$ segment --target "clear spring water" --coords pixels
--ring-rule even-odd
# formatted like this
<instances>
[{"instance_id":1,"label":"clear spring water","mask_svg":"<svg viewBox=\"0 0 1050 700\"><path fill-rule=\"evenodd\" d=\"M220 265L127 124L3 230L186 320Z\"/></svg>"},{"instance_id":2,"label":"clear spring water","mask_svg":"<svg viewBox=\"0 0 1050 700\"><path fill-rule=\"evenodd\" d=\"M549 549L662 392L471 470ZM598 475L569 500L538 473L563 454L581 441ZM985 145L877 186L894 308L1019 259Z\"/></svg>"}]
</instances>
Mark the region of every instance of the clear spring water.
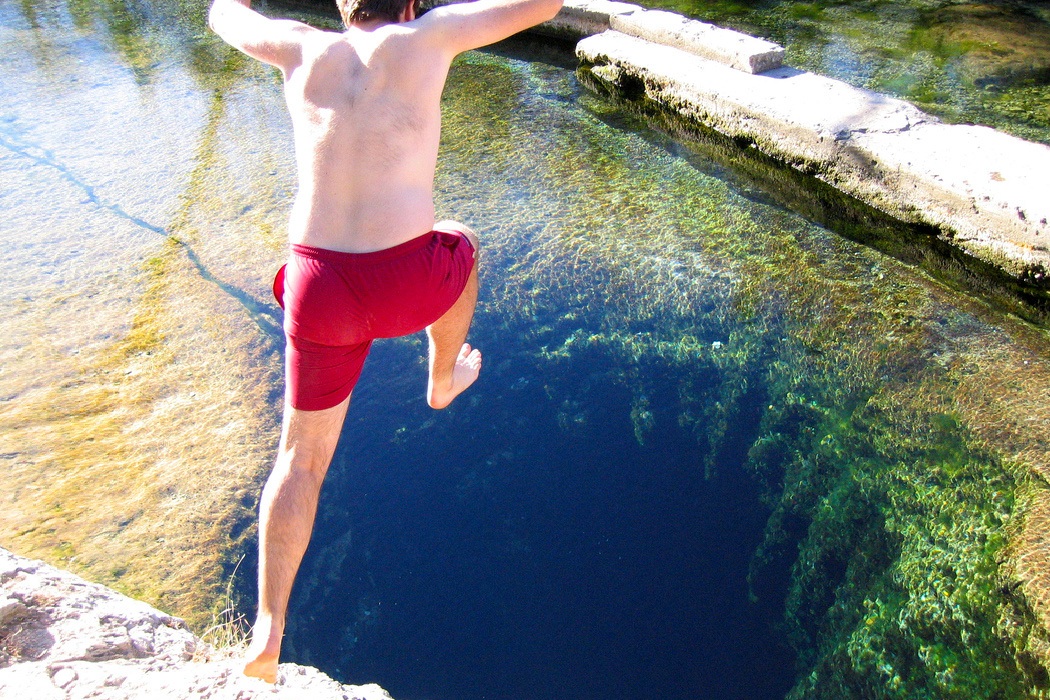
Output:
<instances>
[{"instance_id":1,"label":"clear spring water","mask_svg":"<svg viewBox=\"0 0 1050 700\"><path fill-rule=\"evenodd\" d=\"M786 48L786 63L908 100L951 122L970 122L992 126L1029 140L1050 143L1050 11L1044 2L1020 0L985 1L959 0L729 0L652 0L640 4L671 10L774 40Z\"/></svg>"},{"instance_id":2,"label":"clear spring water","mask_svg":"<svg viewBox=\"0 0 1050 700\"><path fill-rule=\"evenodd\" d=\"M1050 420L1045 397L1047 334L953 291L881 253L840 237L783 207L731 167L648 129L583 89L559 59L509 47L462 56L449 77L437 198L439 215L466 220L483 235L482 293L471 341L486 353L484 377L448 411L432 412L425 404L421 337L377 344L357 390L293 600L285 659L313 664L349 683L379 682L397 698L780 698L818 669L836 687L897 687L903 698L963 687L1004 691L1036 682L1010 668L1012 637L996 620L1027 621L1025 604L1002 597L998 554L1032 488L1022 475L1043 465ZM226 49L204 31L199 6L52 0L0 4L3 103L0 114L5 289L0 462L6 505L0 544L58 561L192 617L213 604L242 555L234 585L251 607L254 501L275 443L280 390L279 313L267 290L284 253L283 224L295 178L278 78Z\"/></svg>"}]
</instances>

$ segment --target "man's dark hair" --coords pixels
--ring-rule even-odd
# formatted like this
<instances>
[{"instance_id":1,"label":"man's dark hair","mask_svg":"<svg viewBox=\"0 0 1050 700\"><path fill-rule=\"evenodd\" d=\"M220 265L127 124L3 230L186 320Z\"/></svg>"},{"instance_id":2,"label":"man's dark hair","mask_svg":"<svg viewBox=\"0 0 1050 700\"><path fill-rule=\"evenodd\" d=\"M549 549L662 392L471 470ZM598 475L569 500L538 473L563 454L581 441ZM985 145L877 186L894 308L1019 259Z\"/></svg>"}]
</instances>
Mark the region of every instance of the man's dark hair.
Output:
<instances>
[{"instance_id":1,"label":"man's dark hair","mask_svg":"<svg viewBox=\"0 0 1050 700\"><path fill-rule=\"evenodd\" d=\"M407 4L408 0L336 0L344 25L349 27L352 22L359 22L377 19L381 19L391 22L396 22ZM418 13L418 0L416 5Z\"/></svg>"}]
</instances>

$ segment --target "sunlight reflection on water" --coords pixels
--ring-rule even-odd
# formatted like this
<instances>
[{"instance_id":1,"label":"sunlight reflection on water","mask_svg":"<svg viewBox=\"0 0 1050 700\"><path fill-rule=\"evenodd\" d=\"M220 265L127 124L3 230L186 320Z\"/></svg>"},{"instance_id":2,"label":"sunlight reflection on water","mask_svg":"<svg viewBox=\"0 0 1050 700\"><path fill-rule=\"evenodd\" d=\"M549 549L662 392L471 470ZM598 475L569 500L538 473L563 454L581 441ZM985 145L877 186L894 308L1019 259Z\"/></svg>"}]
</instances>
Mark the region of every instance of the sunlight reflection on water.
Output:
<instances>
[{"instance_id":1,"label":"sunlight reflection on water","mask_svg":"<svg viewBox=\"0 0 1050 700\"><path fill-rule=\"evenodd\" d=\"M825 621L826 600L837 600L838 662L856 622L882 655L869 670L909 661L890 657L915 601L930 591L884 594L891 569L916 586L926 565L944 590L978 590L965 604L997 614L1011 606L983 587L997 575L995 531L1013 518L1015 465L1036 467L1050 424L1037 390L1047 382L1045 334L950 292L892 258L837 236L774 203L722 165L647 129L583 89L563 67L484 51L457 60L447 87L437 197L439 215L464 219L483 236L482 292L474 338L488 353L484 380L450 410L436 415L421 402L424 372L419 337L381 344L360 385L324 502L314 548L305 563L288 649L334 672L461 700L500 693L501 671L524 689L555 670L568 692L595 697L646 678L633 661L665 674L667 697L697 697L722 683L754 682L754 698L786 688L791 660L771 657L778 638L769 625L787 610L794 644ZM223 49L194 19L159 30L151 6L128 28L129 6L85 7L54 1L0 6L0 65L3 279L12 302L2 307L0 438L8 507L0 521L2 542L124 588L205 625L240 554L252 555L254 503L275 442L281 388L280 315L268 289L284 253L284 222L293 185L289 127L276 75ZM840 571L831 559L874 543L881 569ZM855 612L877 598L886 607L859 622ZM576 660L589 649L595 673L584 678ZM703 668L706 653L724 654L725 669ZM537 654L508 665L499 648ZM791 546L813 566L792 572ZM964 587L949 580L954 570L974 572ZM1007 648L981 627L986 649ZM890 500L903 515L891 522L882 509ZM771 595L757 607L747 596L756 589ZM945 594L938 615L962 603Z\"/></svg>"}]
</instances>

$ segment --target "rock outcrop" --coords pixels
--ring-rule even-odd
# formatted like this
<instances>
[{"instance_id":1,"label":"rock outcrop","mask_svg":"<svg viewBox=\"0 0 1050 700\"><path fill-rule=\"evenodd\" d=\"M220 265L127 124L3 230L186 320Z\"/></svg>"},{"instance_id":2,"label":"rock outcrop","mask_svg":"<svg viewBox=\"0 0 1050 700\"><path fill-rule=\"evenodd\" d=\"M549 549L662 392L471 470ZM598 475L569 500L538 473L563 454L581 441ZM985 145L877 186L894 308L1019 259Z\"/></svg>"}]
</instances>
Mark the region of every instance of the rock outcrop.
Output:
<instances>
[{"instance_id":1,"label":"rock outcrop","mask_svg":"<svg viewBox=\"0 0 1050 700\"><path fill-rule=\"evenodd\" d=\"M265 697L322 700L390 700L390 696L377 685L353 686L341 684L315 669L291 664L281 664L275 686L241 676L234 661L202 661L215 653L189 630L184 622L147 605L38 561L25 559L0 548L0 697L48 700L149 698L153 700L197 698L240 700Z\"/></svg>"},{"instance_id":2,"label":"rock outcrop","mask_svg":"<svg viewBox=\"0 0 1050 700\"><path fill-rule=\"evenodd\" d=\"M1025 141L986 127L945 124L908 103L822 76L785 67L765 69L776 62L776 53L740 41L737 54L727 49L717 52L663 41L665 32L616 31L616 26L634 27L653 11L639 11L610 18L612 29L579 41L576 54L589 74L607 89L634 101L646 99L692 122L754 147L900 220L934 227L947 242L1025 282L1045 289L1050 261L1050 200L1044 194L1050 187L1050 147ZM714 32L693 30L694 43L712 43ZM670 24L661 12L658 23ZM718 46L731 46L727 40L719 39Z\"/></svg>"},{"instance_id":3,"label":"rock outcrop","mask_svg":"<svg viewBox=\"0 0 1050 700\"><path fill-rule=\"evenodd\" d=\"M1050 147L1016 138L987 127L947 124L904 101L783 65L784 49L771 42L665 11L614 0L566 0L558 16L531 31L575 43L581 77L588 86L632 102L653 104L691 124L714 131L757 150L903 222L930 227L944 241L1028 288L1032 299L1045 306L1050 298L1050 207ZM466 0L424 0L427 8Z\"/></svg>"}]
</instances>

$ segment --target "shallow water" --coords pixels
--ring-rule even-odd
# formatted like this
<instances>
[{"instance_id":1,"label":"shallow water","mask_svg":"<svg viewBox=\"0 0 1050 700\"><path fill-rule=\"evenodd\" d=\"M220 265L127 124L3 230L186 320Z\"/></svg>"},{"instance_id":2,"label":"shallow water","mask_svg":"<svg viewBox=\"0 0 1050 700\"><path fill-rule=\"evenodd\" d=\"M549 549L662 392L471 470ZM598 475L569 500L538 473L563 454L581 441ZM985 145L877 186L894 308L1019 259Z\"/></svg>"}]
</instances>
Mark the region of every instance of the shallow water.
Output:
<instances>
[{"instance_id":1,"label":"shallow water","mask_svg":"<svg viewBox=\"0 0 1050 700\"><path fill-rule=\"evenodd\" d=\"M379 682L397 698L779 698L822 677L824 697L844 697L846 687L892 687L900 698L1018 691L1041 681L1016 663L1009 630L1030 630L1033 614L1024 601L1003 594L1002 547L1041 488L1025 475L1045 467L1050 411L1044 399L1050 345L1046 333L939 285L905 264L830 232L782 206L729 164L660 135L582 89L558 55L536 55L521 44L462 56L449 77L437 198L439 216L465 219L483 236L482 294L471 340L485 352L484 377L448 411L426 408L420 337L377 344L358 388L323 498L314 539L294 595L285 659L313 663L348 683ZM5 503L0 542L142 595L205 626L229 579L249 609L254 564L252 510L276 440L280 377L279 311L269 294L270 278L284 256L283 225L294 176L278 79L206 35L197 6L49 1L0 4L3 102L0 131L5 206L3 278L14 303L3 308L1 433Z\"/></svg>"},{"instance_id":2,"label":"shallow water","mask_svg":"<svg viewBox=\"0 0 1050 700\"><path fill-rule=\"evenodd\" d=\"M667 9L771 39L785 47L787 64L911 101L927 111L953 123L969 122L991 126L1029 140L1050 144L1050 17L1046 3L1018 0L976 2L953 0L911 0L888 2L881 0L647 0L643 6Z\"/></svg>"}]
</instances>

